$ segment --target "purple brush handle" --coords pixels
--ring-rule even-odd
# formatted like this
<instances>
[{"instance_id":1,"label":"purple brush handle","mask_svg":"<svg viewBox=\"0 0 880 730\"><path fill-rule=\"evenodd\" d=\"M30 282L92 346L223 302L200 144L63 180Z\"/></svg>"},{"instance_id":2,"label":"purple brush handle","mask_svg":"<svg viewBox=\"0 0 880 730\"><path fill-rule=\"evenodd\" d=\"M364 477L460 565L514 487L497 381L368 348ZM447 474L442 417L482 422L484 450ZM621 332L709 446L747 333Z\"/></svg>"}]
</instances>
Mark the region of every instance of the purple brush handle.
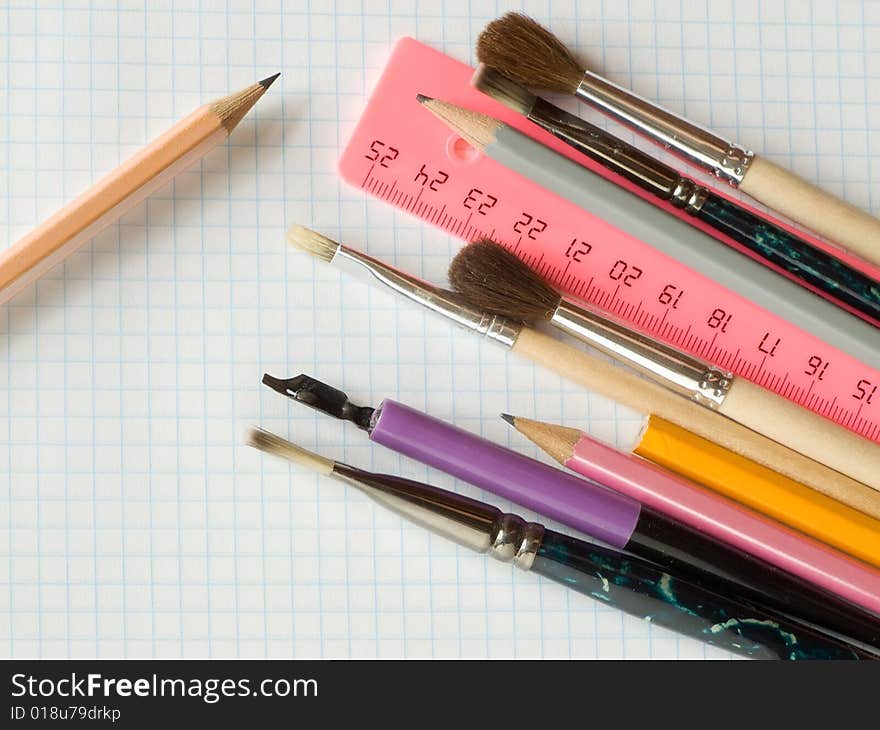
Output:
<instances>
[{"instance_id":1,"label":"purple brush handle","mask_svg":"<svg viewBox=\"0 0 880 730\"><path fill-rule=\"evenodd\" d=\"M630 539L639 517L641 506L636 501L515 452L390 399L385 399L377 410L370 436L371 440L585 533L617 548L623 548Z\"/></svg>"}]
</instances>

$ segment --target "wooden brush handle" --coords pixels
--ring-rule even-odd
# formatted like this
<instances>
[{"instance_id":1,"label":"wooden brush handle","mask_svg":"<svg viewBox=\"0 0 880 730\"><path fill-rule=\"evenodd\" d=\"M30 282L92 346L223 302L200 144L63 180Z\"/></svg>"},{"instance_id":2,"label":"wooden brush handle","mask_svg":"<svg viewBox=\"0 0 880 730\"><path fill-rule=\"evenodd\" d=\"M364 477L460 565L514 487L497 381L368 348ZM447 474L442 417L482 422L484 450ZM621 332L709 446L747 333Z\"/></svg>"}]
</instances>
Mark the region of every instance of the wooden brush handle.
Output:
<instances>
[{"instance_id":1,"label":"wooden brush handle","mask_svg":"<svg viewBox=\"0 0 880 730\"><path fill-rule=\"evenodd\" d=\"M826 192L790 172L763 158L756 156L751 162L739 188L756 200L820 235L844 249L872 263L880 265L880 220Z\"/></svg>"},{"instance_id":2,"label":"wooden brush handle","mask_svg":"<svg viewBox=\"0 0 880 730\"><path fill-rule=\"evenodd\" d=\"M721 414L790 448L875 489L880 490L880 446L822 417L743 378L736 378L718 410Z\"/></svg>"},{"instance_id":3,"label":"wooden brush handle","mask_svg":"<svg viewBox=\"0 0 880 730\"><path fill-rule=\"evenodd\" d=\"M530 328L523 328L513 347L513 352L640 413L653 413L719 445L778 472L869 515L880 519L880 492L786 447L720 414L698 405L628 371Z\"/></svg>"}]
</instances>

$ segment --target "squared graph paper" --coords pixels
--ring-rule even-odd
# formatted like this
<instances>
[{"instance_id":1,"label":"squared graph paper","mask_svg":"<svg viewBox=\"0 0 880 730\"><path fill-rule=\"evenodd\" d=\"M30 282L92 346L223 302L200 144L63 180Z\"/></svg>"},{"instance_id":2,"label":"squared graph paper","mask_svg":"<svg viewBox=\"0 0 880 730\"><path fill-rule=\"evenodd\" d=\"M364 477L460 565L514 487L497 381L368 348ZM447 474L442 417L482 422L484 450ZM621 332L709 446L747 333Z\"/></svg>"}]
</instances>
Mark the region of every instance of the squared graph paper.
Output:
<instances>
[{"instance_id":1,"label":"squared graph paper","mask_svg":"<svg viewBox=\"0 0 880 730\"><path fill-rule=\"evenodd\" d=\"M367 404L390 396L541 459L545 458L497 418L502 410L585 429L622 444L640 427L637 415L311 260L284 245L285 227L300 222L439 283L459 242L347 187L335 174L336 161L396 38L408 34L472 64L474 40L485 23L509 9L524 10L547 25L609 77L759 151L866 210L880 211L880 3L734 0L484 2L480 0L247 2L0 1L0 246L8 245L193 108L280 70L282 76L225 143L0 311L0 655L20 657L439 657L728 658L727 654L628 617L556 585L456 547L397 518L340 485L264 457L240 445L243 428L257 423L332 458L457 489L508 509L512 506L370 443L363 433L295 405L259 385L261 374L313 373Z\"/></svg>"}]
</instances>

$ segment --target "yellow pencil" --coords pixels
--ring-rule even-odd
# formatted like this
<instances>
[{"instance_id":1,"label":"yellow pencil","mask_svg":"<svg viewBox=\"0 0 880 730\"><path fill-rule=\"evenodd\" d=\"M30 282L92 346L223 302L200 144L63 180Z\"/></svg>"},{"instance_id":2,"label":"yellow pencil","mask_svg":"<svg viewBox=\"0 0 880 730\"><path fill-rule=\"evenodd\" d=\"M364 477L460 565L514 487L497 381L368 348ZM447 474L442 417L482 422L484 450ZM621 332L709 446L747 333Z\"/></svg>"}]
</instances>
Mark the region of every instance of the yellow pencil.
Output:
<instances>
[{"instance_id":1,"label":"yellow pencil","mask_svg":"<svg viewBox=\"0 0 880 730\"><path fill-rule=\"evenodd\" d=\"M5 303L151 194L172 180L174 176L200 159L226 138L280 74L276 74L246 88L202 106L172 127L21 239L0 254L0 304Z\"/></svg>"},{"instance_id":2,"label":"yellow pencil","mask_svg":"<svg viewBox=\"0 0 880 730\"><path fill-rule=\"evenodd\" d=\"M633 453L705 486L736 501L864 561L880 567L880 521L782 475L723 448L655 415L651 415L638 443L632 449Z\"/></svg>"}]
</instances>

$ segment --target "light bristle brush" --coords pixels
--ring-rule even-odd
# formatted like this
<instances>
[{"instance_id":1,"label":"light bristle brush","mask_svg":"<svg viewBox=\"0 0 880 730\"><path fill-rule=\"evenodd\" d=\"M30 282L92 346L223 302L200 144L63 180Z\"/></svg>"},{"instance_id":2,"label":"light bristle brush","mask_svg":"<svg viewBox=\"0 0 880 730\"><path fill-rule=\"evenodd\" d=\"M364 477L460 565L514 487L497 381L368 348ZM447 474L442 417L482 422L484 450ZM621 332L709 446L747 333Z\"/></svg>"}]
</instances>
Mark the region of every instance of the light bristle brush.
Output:
<instances>
[{"instance_id":1,"label":"light bristle brush","mask_svg":"<svg viewBox=\"0 0 880 730\"><path fill-rule=\"evenodd\" d=\"M296 248L366 281L373 286L380 286L413 303L430 310L461 327L510 350L513 354L531 361L640 413L653 413L740 455L771 468L799 482L866 513L880 518L880 492L791 449L709 409L699 407L669 389L614 364L601 357L510 319L492 314L469 303L462 295L434 286L355 249L301 226L292 226L287 233L287 241Z\"/></svg>"}]
</instances>

